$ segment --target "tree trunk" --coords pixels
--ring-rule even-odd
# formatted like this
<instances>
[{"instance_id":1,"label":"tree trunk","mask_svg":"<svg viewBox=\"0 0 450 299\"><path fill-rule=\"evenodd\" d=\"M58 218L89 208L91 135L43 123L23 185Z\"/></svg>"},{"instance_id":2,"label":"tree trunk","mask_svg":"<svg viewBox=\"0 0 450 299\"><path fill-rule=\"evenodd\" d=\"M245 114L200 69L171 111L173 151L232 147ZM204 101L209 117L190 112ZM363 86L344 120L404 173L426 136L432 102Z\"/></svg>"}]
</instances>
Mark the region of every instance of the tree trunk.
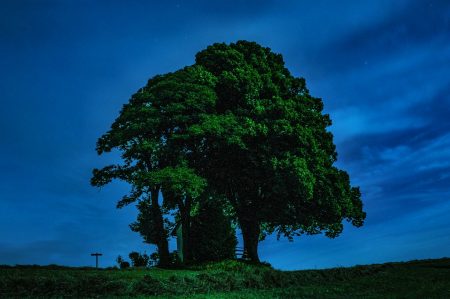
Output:
<instances>
[{"instance_id":1,"label":"tree trunk","mask_svg":"<svg viewBox=\"0 0 450 299\"><path fill-rule=\"evenodd\" d=\"M169 253L168 242L166 238L165 240L163 240L158 244L157 245L159 258L159 262L158 265L162 267L168 266L170 263Z\"/></svg>"},{"instance_id":2,"label":"tree trunk","mask_svg":"<svg viewBox=\"0 0 450 299\"><path fill-rule=\"evenodd\" d=\"M153 215L156 227L159 234L159 239L156 244L158 252L159 258L159 266L166 266L170 264L169 257L169 250L167 237L167 233L164 227L164 221L160 206L158 201L159 199L159 188L154 188L151 192L151 196L153 211Z\"/></svg>"},{"instance_id":3,"label":"tree trunk","mask_svg":"<svg viewBox=\"0 0 450 299\"><path fill-rule=\"evenodd\" d=\"M244 252L247 258L249 258L251 262L259 263L260 261L258 254L258 247L260 231L260 225L256 218L249 215L245 213L240 213L239 221L243 236L244 246Z\"/></svg>"},{"instance_id":4,"label":"tree trunk","mask_svg":"<svg viewBox=\"0 0 450 299\"><path fill-rule=\"evenodd\" d=\"M190 198L186 198L184 204L180 206L180 210L182 227L182 231L183 253L183 262L186 264L190 262L192 258L190 242L190 234L191 218L190 214L191 206L191 202Z\"/></svg>"}]
</instances>

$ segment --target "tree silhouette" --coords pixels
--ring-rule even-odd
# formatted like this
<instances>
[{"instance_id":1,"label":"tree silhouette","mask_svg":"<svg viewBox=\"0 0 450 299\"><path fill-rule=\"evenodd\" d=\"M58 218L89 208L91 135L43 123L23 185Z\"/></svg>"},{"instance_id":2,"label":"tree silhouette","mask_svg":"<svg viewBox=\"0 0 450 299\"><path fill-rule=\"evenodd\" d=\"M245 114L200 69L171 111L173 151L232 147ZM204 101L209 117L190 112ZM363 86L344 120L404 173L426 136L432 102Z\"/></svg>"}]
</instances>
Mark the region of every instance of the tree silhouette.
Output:
<instances>
[{"instance_id":1,"label":"tree silhouette","mask_svg":"<svg viewBox=\"0 0 450 299\"><path fill-rule=\"evenodd\" d=\"M258 262L258 240L266 233L276 232L280 236L284 235L290 239L295 235L324 233L329 237L337 237L343 229L342 220L346 219L356 226L361 226L365 217L359 189L351 186L348 174L334 166L337 156L332 134L326 128L332 124L329 115L323 113L323 104L321 100L310 95L303 78L293 77L285 66L282 56L253 42L241 41L231 44L215 44L196 54L196 64L202 66L217 78L215 89L217 99L214 112L204 116L199 123L194 125L190 130L205 145L203 154L204 164L199 172L217 192L225 194L235 210L243 235L245 249L251 260Z\"/></svg>"},{"instance_id":2,"label":"tree silhouette","mask_svg":"<svg viewBox=\"0 0 450 299\"><path fill-rule=\"evenodd\" d=\"M324 233L331 238L338 236L343 230L342 220L350 221L354 226L361 226L365 218L359 188L351 186L348 174L334 165L337 155L332 134L326 129L332 124L329 115L323 113L323 100L311 96L303 78L294 77L284 65L282 56L253 42L240 41L230 44L213 44L197 54L195 64L175 72L152 78L145 87L138 91L124 107L109 131L98 140L97 149L99 155L115 148L122 152L122 164L108 166L100 170L95 169L92 183L97 186L105 185L116 177L132 184L132 192L119 202L118 207L150 197L154 212L154 222L158 232L160 257L166 254L161 244L167 244L167 235L164 229L163 211L176 210L183 224L184 257L188 260L191 256L189 244L192 206L197 202L207 185L209 190L226 198L242 231L245 251L252 261L259 262L258 241L266 235L274 232L291 240L295 235ZM164 194L161 208L158 198L159 190Z\"/></svg>"}]
</instances>

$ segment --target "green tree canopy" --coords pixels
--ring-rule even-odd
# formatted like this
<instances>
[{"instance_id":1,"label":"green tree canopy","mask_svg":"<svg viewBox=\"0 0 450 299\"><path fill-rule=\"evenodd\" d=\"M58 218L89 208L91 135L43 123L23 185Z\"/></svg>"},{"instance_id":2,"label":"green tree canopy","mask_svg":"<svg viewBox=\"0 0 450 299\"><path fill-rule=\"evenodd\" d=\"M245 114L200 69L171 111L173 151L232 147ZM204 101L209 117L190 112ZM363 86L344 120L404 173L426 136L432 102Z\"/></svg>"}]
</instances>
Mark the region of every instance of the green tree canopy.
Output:
<instances>
[{"instance_id":1,"label":"green tree canopy","mask_svg":"<svg viewBox=\"0 0 450 299\"><path fill-rule=\"evenodd\" d=\"M232 44L215 44L196 54L196 64L202 66L217 78L215 90L217 99L214 113L203 116L199 124L194 124L190 131L205 143L205 165L201 174L208 179L209 184L226 195L235 209L244 237L245 248L251 259L258 261L257 246L262 227L269 233L274 231L289 238L296 235L323 233L330 237L336 237L343 229L342 220L346 219L357 226L361 226L365 217L362 207L359 189L351 186L348 174L334 166L337 156L332 134L326 128L332 124L329 115L323 113L323 104L321 99L311 96L303 78L296 78L285 68L282 56L253 42L240 41Z\"/></svg>"},{"instance_id":2,"label":"green tree canopy","mask_svg":"<svg viewBox=\"0 0 450 299\"><path fill-rule=\"evenodd\" d=\"M109 131L99 139L97 146L99 154L117 148L122 152L123 163L94 171L93 185L102 186L114 178L123 179L132 185L132 191L119 202L119 206L135 201L150 190L164 192L164 206L178 209L184 226L188 230L192 203L201 195L207 183L209 189L226 197L232 207L244 237L244 247L252 261L259 261L257 248L260 237L271 232L290 238L303 234L315 234L323 232L330 237L337 237L343 229L342 221L346 220L359 227L365 219L359 188L351 186L348 174L335 166L337 156L332 134L326 129L332 124L329 115L323 113L323 101L310 95L304 79L293 76L285 66L282 56L253 42L239 41L231 44L213 44L197 54L195 64L175 72L152 78L145 87L138 91L124 107ZM157 200L151 203L157 207ZM190 232L182 232L185 237Z\"/></svg>"},{"instance_id":3,"label":"green tree canopy","mask_svg":"<svg viewBox=\"0 0 450 299\"><path fill-rule=\"evenodd\" d=\"M189 222L189 213L191 206L191 201L198 197L206 183L188 164L196 150L196 144L190 139L187 130L191 125L197 122L201 114L210 112L216 101L215 93L213 89L215 78L200 66L191 66L173 73L157 76L149 80L148 84L132 96L129 102L123 106L119 116L112 125L110 130L97 141L97 153L102 154L117 149L121 154L121 163L107 166L101 169L94 169L91 183L95 186L103 186L115 179L120 179L129 183L132 187L131 192L123 197L117 204L119 208L134 202L148 199L147 203L151 215L152 233L144 232L148 237L146 241L157 244L161 263L168 263L168 246L167 241L168 233L164 226L163 211L173 209L177 209L183 221ZM164 194L163 206L160 205L159 195L160 191Z\"/></svg>"}]
</instances>

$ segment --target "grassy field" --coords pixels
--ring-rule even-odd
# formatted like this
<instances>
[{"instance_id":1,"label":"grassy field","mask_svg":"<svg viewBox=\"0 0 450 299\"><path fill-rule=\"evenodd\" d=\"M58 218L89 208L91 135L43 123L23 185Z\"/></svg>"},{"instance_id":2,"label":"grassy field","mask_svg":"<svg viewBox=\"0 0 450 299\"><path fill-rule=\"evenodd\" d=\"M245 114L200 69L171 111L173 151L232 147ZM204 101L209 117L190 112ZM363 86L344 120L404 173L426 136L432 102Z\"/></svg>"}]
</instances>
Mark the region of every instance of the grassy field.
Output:
<instances>
[{"instance_id":1,"label":"grassy field","mask_svg":"<svg viewBox=\"0 0 450 299\"><path fill-rule=\"evenodd\" d=\"M256 266L234 261L230 261L182 270L142 269L132 269L122 270L114 269L70 268L54 266L42 267L34 266L0 267L0 298L59 298L63 297L84 298L88 297L99 298L146 298L150 296L157 298L450 298L450 258L414 261L403 263L392 263L321 270L287 271L278 271L266 266Z\"/></svg>"}]
</instances>

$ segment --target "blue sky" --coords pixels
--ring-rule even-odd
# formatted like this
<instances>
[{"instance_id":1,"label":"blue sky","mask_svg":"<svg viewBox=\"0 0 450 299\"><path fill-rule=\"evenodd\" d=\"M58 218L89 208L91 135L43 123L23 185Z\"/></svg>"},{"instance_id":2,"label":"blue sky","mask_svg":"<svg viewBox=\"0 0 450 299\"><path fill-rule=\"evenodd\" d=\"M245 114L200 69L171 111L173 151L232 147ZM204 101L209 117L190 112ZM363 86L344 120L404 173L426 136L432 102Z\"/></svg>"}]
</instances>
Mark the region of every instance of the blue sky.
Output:
<instances>
[{"instance_id":1,"label":"blue sky","mask_svg":"<svg viewBox=\"0 0 450 299\"><path fill-rule=\"evenodd\" d=\"M323 98L326 112L331 115L338 154L338 166L350 172L352 184L361 186L367 217L366 225L359 229L347 226L340 238L330 240L323 236L302 237L290 242L270 237L259 245L261 258L282 269L318 268L450 256L450 29L450 1L224 1L11 1L0 3L0 192L0 264L37 264L92 265L94 261L89 254L94 251L104 252L101 265L112 265L117 254L125 255L132 250L154 251L127 227L136 217L136 208L132 206L119 210L115 209L116 201L129 190L127 185L118 182L99 190L88 185L92 169L114 161L118 156L98 157L95 151L95 140L108 130L123 104L154 75L175 70L193 63L195 53L215 42L231 42L241 39L255 41L283 55L287 66L293 74L305 78L312 95Z\"/></svg>"}]
</instances>

